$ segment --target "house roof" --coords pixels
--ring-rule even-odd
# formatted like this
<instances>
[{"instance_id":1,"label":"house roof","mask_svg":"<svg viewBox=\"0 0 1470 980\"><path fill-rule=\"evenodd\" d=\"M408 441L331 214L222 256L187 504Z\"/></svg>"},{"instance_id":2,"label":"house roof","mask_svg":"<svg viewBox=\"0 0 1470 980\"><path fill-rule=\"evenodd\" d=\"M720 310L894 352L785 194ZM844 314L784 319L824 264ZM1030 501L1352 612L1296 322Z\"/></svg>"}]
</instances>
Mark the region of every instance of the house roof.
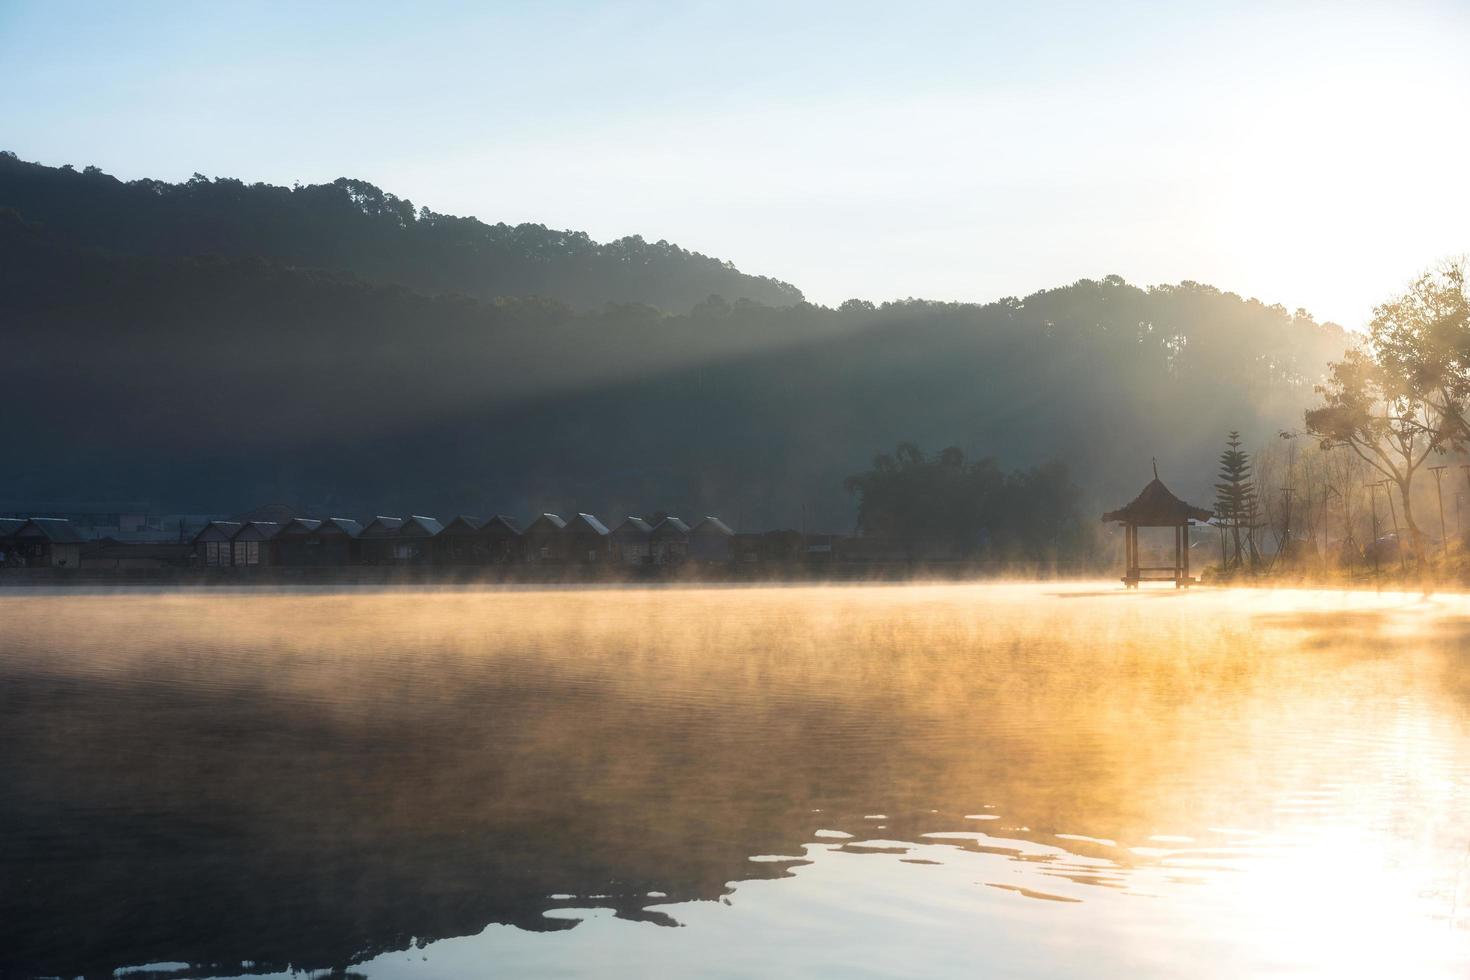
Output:
<instances>
[{"instance_id":1,"label":"house roof","mask_svg":"<svg viewBox=\"0 0 1470 980\"><path fill-rule=\"evenodd\" d=\"M234 540L257 537L263 540L273 539L281 530L281 525L272 521L249 521L243 523L240 529L235 535Z\"/></svg>"},{"instance_id":2,"label":"house roof","mask_svg":"<svg viewBox=\"0 0 1470 980\"><path fill-rule=\"evenodd\" d=\"M652 534L657 534L666 535L676 533L683 534L687 534L690 530L688 525L680 519L676 517L667 517L652 529Z\"/></svg>"},{"instance_id":3,"label":"house roof","mask_svg":"<svg viewBox=\"0 0 1470 980\"><path fill-rule=\"evenodd\" d=\"M587 529L604 536L610 534L609 529L594 515L579 512L571 521L569 527L574 530Z\"/></svg>"},{"instance_id":4,"label":"house roof","mask_svg":"<svg viewBox=\"0 0 1470 980\"><path fill-rule=\"evenodd\" d=\"M281 534L305 534L316 530L322 524L320 520L308 518L293 518L281 527Z\"/></svg>"},{"instance_id":5,"label":"house roof","mask_svg":"<svg viewBox=\"0 0 1470 980\"><path fill-rule=\"evenodd\" d=\"M645 536L651 533L652 527L647 521L639 517L629 516L611 533L620 535L626 533L635 532Z\"/></svg>"},{"instance_id":6,"label":"house roof","mask_svg":"<svg viewBox=\"0 0 1470 980\"><path fill-rule=\"evenodd\" d=\"M1186 503L1177 497L1155 476L1132 502L1121 509L1105 513L1102 517L1103 522L1116 522L1141 526L1174 526L1192 521L1208 521L1213 515L1212 511Z\"/></svg>"},{"instance_id":7,"label":"house roof","mask_svg":"<svg viewBox=\"0 0 1470 980\"><path fill-rule=\"evenodd\" d=\"M378 515L364 527L361 537L378 537L391 535L397 531L404 522L403 518Z\"/></svg>"},{"instance_id":8,"label":"house roof","mask_svg":"<svg viewBox=\"0 0 1470 980\"><path fill-rule=\"evenodd\" d=\"M22 518L0 518L0 537L10 537L22 526L27 522Z\"/></svg>"},{"instance_id":9,"label":"house roof","mask_svg":"<svg viewBox=\"0 0 1470 980\"><path fill-rule=\"evenodd\" d=\"M322 534L336 532L341 533L349 537L356 538L362 534L362 527L356 520L337 517L330 517L321 522L320 526L313 533Z\"/></svg>"},{"instance_id":10,"label":"house roof","mask_svg":"<svg viewBox=\"0 0 1470 980\"><path fill-rule=\"evenodd\" d=\"M435 518L418 515L412 515L405 519L398 531L399 536L418 537L432 537L440 533L443 529L443 525Z\"/></svg>"},{"instance_id":11,"label":"house roof","mask_svg":"<svg viewBox=\"0 0 1470 980\"><path fill-rule=\"evenodd\" d=\"M444 526L444 531L459 533L478 531L484 522L477 518L465 515L458 515Z\"/></svg>"},{"instance_id":12,"label":"house roof","mask_svg":"<svg viewBox=\"0 0 1470 980\"><path fill-rule=\"evenodd\" d=\"M272 503L259 506L236 516L233 519L242 523L273 523L283 526L296 516L296 509L286 504Z\"/></svg>"},{"instance_id":13,"label":"house roof","mask_svg":"<svg viewBox=\"0 0 1470 980\"><path fill-rule=\"evenodd\" d=\"M16 536L34 537L41 536L54 543L80 543L83 539L76 527L67 519L59 518L30 518L15 532Z\"/></svg>"},{"instance_id":14,"label":"house roof","mask_svg":"<svg viewBox=\"0 0 1470 980\"><path fill-rule=\"evenodd\" d=\"M485 520L480 528L481 532L490 532L500 527L516 535L520 535L522 531L518 521L512 517L506 515L496 514Z\"/></svg>"},{"instance_id":15,"label":"house roof","mask_svg":"<svg viewBox=\"0 0 1470 980\"><path fill-rule=\"evenodd\" d=\"M542 513L533 520L528 527L527 531L534 529L543 524L548 524L553 528L559 530L563 529L567 526L566 521L557 515L552 513Z\"/></svg>"},{"instance_id":16,"label":"house roof","mask_svg":"<svg viewBox=\"0 0 1470 980\"><path fill-rule=\"evenodd\" d=\"M691 529L691 534L716 533L726 536L733 536L735 532L718 518L711 516L706 516Z\"/></svg>"},{"instance_id":17,"label":"house roof","mask_svg":"<svg viewBox=\"0 0 1470 980\"><path fill-rule=\"evenodd\" d=\"M209 521L195 536L193 540L196 544L203 540L231 540L240 530L242 526L240 522L234 521Z\"/></svg>"}]
</instances>

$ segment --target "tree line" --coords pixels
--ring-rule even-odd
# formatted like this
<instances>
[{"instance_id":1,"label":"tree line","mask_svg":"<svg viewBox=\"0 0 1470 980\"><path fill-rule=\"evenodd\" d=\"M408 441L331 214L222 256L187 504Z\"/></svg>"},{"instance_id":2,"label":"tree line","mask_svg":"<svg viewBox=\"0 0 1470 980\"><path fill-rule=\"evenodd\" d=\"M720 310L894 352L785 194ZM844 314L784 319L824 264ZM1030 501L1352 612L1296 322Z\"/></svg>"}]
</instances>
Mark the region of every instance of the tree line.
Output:
<instances>
[{"instance_id":1,"label":"tree line","mask_svg":"<svg viewBox=\"0 0 1470 980\"><path fill-rule=\"evenodd\" d=\"M1220 456L1215 508L1221 535L1221 565L1227 570L1318 560L1345 567L1407 567L1412 560L1422 572L1436 556L1449 557L1451 537L1463 534L1470 487L1470 467L1460 462L1470 445L1470 300L1467 296L1466 263L1461 259L1420 274L1402 291L1376 307L1367 331L1342 357L1333 360L1315 391L1315 403L1303 411L1303 428L1278 432L1253 455L1242 450L1239 433L1231 432ZM1438 535L1430 535L1424 528L1426 506Z\"/></svg>"},{"instance_id":2,"label":"tree line","mask_svg":"<svg viewBox=\"0 0 1470 980\"><path fill-rule=\"evenodd\" d=\"M1172 488L1190 500L1205 499L1215 434L1234 426L1247 445L1259 444L1309 405L1327 366L1349 347L1345 331L1307 315L1192 281L1144 288L1110 275L987 303L852 300L834 309L803 302L776 305L712 295L675 315L646 302L606 304L590 311L549 296L479 298L368 278L349 269L310 267L266 255L158 255L87 246L17 211L0 208L0 274L8 334L0 397L13 467L6 496L32 501L142 499L187 513L236 512L268 501L349 511L368 505L439 514L551 510L625 514L656 501L672 513L719 513L743 527L852 531L856 516L843 480L866 466L876 445L956 446L972 461L990 456L1020 469L1065 462L1087 513L1112 509L1136 494L1155 455L1181 476Z\"/></svg>"},{"instance_id":3,"label":"tree line","mask_svg":"<svg viewBox=\"0 0 1470 980\"><path fill-rule=\"evenodd\" d=\"M1322 450L1343 449L1394 492L1387 505L1395 524L1401 517L1413 552L1422 568L1429 556L1415 498L1415 486L1427 465L1470 447L1470 296L1467 292L1465 261L1448 262L1417 277L1405 290L1376 308L1365 337L1341 359L1331 364L1327 380L1316 388L1321 401L1304 413L1306 431L1320 440ZM1442 478L1436 473L1438 499L1442 499Z\"/></svg>"},{"instance_id":4,"label":"tree line","mask_svg":"<svg viewBox=\"0 0 1470 980\"><path fill-rule=\"evenodd\" d=\"M124 183L96 168L50 167L20 160L13 152L0 152L0 203L78 245L102 248L116 253L160 257L262 257L304 267L349 272L364 279L399 284L425 293L457 293L489 301L501 296L545 296L585 310L611 303L635 302L683 312L712 294L780 306L801 301L800 290L779 280L742 273L733 264L662 241L648 242L637 234L601 244L584 232L553 229L537 224L509 225L438 213L358 179L343 177L326 184L285 187L198 174L178 184L148 178Z\"/></svg>"},{"instance_id":5,"label":"tree line","mask_svg":"<svg viewBox=\"0 0 1470 980\"><path fill-rule=\"evenodd\" d=\"M1093 538L1084 529L1081 493L1072 482L1066 465L1055 461L1006 473L993 458L967 460L962 449L950 446L930 456L913 443L900 443L892 454L877 454L869 469L848 477L843 486L857 498L857 528L866 535L889 541L911 561L928 560L1019 559L1041 561L1079 557Z\"/></svg>"}]
</instances>

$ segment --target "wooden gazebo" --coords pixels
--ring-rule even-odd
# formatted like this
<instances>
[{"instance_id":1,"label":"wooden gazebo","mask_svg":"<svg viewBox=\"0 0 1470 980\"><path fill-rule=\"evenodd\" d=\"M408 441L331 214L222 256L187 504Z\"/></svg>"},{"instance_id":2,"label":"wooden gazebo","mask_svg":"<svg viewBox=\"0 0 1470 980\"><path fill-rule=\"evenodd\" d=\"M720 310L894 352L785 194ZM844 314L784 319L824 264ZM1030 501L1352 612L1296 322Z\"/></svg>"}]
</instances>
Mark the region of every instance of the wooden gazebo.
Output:
<instances>
[{"instance_id":1,"label":"wooden gazebo","mask_svg":"<svg viewBox=\"0 0 1470 980\"><path fill-rule=\"evenodd\" d=\"M1154 478L1133 501L1121 509L1105 513L1102 522L1123 524L1125 532L1125 572L1122 580L1126 588L1136 588L1141 581L1173 581L1176 588L1185 588L1197 581L1189 575L1189 528L1193 522L1206 522L1213 516L1211 511L1191 505L1178 498L1159 480L1155 464ZM1175 537L1175 549L1173 566L1140 567L1138 532L1139 527L1173 527Z\"/></svg>"}]
</instances>

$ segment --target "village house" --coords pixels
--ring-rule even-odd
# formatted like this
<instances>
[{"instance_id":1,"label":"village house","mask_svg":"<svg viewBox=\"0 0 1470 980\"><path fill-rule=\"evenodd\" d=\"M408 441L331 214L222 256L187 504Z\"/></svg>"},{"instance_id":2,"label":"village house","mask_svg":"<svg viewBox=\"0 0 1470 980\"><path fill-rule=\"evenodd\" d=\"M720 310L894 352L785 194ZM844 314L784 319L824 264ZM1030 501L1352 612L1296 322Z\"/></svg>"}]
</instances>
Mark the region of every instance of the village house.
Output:
<instances>
[{"instance_id":1,"label":"village house","mask_svg":"<svg viewBox=\"0 0 1470 980\"><path fill-rule=\"evenodd\" d=\"M363 529L359 537L360 557L363 563L371 565L390 564L393 560L396 534L403 523L403 518L379 515L373 518Z\"/></svg>"},{"instance_id":2,"label":"village house","mask_svg":"<svg viewBox=\"0 0 1470 980\"><path fill-rule=\"evenodd\" d=\"M556 564L565 563L568 559L568 537L566 533L566 522L556 514L544 513L535 518L526 529L523 536L524 546L524 560L533 564Z\"/></svg>"},{"instance_id":3,"label":"village house","mask_svg":"<svg viewBox=\"0 0 1470 980\"><path fill-rule=\"evenodd\" d=\"M463 515L459 515L446 524L434 540L434 562L448 565L474 565L487 563L485 541L480 532L483 522L476 518Z\"/></svg>"},{"instance_id":4,"label":"village house","mask_svg":"<svg viewBox=\"0 0 1470 980\"><path fill-rule=\"evenodd\" d=\"M688 531L688 560L705 563L728 563L732 561L734 532L717 517L707 516Z\"/></svg>"},{"instance_id":5,"label":"village house","mask_svg":"<svg viewBox=\"0 0 1470 980\"><path fill-rule=\"evenodd\" d=\"M650 545L652 558L654 565L679 565L687 558L689 526L677 517L666 517L654 526L650 534Z\"/></svg>"},{"instance_id":6,"label":"village house","mask_svg":"<svg viewBox=\"0 0 1470 980\"><path fill-rule=\"evenodd\" d=\"M27 567L48 567L78 569L80 565L80 548L83 539L77 529L67 520L59 518L30 518L14 531L14 546L21 563Z\"/></svg>"},{"instance_id":7,"label":"village house","mask_svg":"<svg viewBox=\"0 0 1470 980\"><path fill-rule=\"evenodd\" d=\"M610 539L612 559L615 563L626 565L641 565L650 564L652 560L651 544L650 539L652 528L648 522L639 517L629 516L611 532Z\"/></svg>"},{"instance_id":8,"label":"village house","mask_svg":"<svg viewBox=\"0 0 1470 980\"><path fill-rule=\"evenodd\" d=\"M96 501L0 500L0 514L23 521L31 518L44 519L56 518L66 520L77 532L81 540L99 539L103 537L124 537L128 534L148 529L150 521L150 507L147 503L134 501Z\"/></svg>"},{"instance_id":9,"label":"village house","mask_svg":"<svg viewBox=\"0 0 1470 980\"><path fill-rule=\"evenodd\" d=\"M0 567L18 566L22 563L17 550L15 532L26 523L24 518L0 518Z\"/></svg>"},{"instance_id":10,"label":"village house","mask_svg":"<svg viewBox=\"0 0 1470 980\"><path fill-rule=\"evenodd\" d=\"M332 517L323 520L318 527L307 535L308 547L315 550L315 564L333 566L356 564L360 561L358 541L363 527L354 519Z\"/></svg>"},{"instance_id":11,"label":"village house","mask_svg":"<svg viewBox=\"0 0 1470 980\"><path fill-rule=\"evenodd\" d=\"M509 564L519 562L524 559L523 535L519 523L509 516L497 514L487 519L478 530L485 559L490 564Z\"/></svg>"},{"instance_id":12,"label":"village house","mask_svg":"<svg viewBox=\"0 0 1470 980\"><path fill-rule=\"evenodd\" d=\"M267 521L248 521L242 523L231 542L233 564L237 567L260 567L275 565L272 542L281 530L279 523Z\"/></svg>"},{"instance_id":13,"label":"village house","mask_svg":"<svg viewBox=\"0 0 1470 980\"><path fill-rule=\"evenodd\" d=\"M413 515L404 519L394 538L393 557L394 562L400 564L419 564L427 562L431 558L432 541L443 529L443 525L435 518L418 515Z\"/></svg>"},{"instance_id":14,"label":"village house","mask_svg":"<svg viewBox=\"0 0 1470 980\"><path fill-rule=\"evenodd\" d=\"M284 524L275 539L275 556L278 564L286 566L302 566L316 564L314 560L314 551L318 544L311 536L320 526L322 522L315 519L298 517L290 520Z\"/></svg>"},{"instance_id":15,"label":"village house","mask_svg":"<svg viewBox=\"0 0 1470 980\"><path fill-rule=\"evenodd\" d=\"M212 568L232 566L232 540L243 526L237 521L210 521L194 537L192 543L198 566Z\"/></svg>"},{"instance_id":16,"label":"village house","mask_svg":"<svg viewBox=\"0 0 1470 980\"><path fill-rule=\"evenodd\" d=\"M829 564L837 561L846 536L837 534L822 533L803 534L803 550L804 560L810 564Z\"/></svg>"},{"instance_id":17,"label":"village house","mask_svg":"<svg viewBox=\"0 0 1470 980\"><path fill-rule=\"evenodd\" d=\"M732 558L738 564L757 564L766 560L766 552L763 534L756 532L737 532L732 539Z\"/></svg>"},{"instance_id":18,"label":"village house","mask_svg":"<svg viewBox=\"0 0 1470 980\"><path fill-rule=\"evenodd\" d=\"M566 530L569 560L577 564L604 564L610 559L610 531L596 516L586 513L578 513L568 524Z\"/></svg>"}]
</instances>

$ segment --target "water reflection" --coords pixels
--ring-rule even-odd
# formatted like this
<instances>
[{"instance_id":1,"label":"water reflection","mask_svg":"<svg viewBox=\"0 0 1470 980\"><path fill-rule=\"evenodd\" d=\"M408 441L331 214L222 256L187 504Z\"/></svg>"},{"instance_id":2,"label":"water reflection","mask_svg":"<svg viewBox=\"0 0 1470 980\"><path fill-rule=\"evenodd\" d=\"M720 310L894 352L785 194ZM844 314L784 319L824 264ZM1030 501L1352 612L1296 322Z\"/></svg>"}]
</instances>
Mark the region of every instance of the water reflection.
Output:
<instances>
[{"instance_id":1,"label":"water reflection","mask_svg":"<svg viewBox=\"0 0 1470 980\"><path fill-rule=\"evenodd\" d=\"M1160 923L1185 906L1214 940L1248 946L1239 910L1296 923L1354 908L1464 934L1470 806L1470 609L1464 602L1290 593L1121 594L1092 588L912 587L244 595L58 595L0 599L7 631L0 694L0 975L106 976L119 967L172 963L167 976L263 973L364 964L369 975L390 972L390 954L502 924L544 933L587 923L576 943L541 949L541 965L613 948L597 910L649 925L690 925L656 942L671 955L692 931L715 943L707 902L759 894L765 906L816 915L804 891L837 874L848 899L872 888L890 904L880 925L897 940L954 911L930 909L934 884L964 869L963 913L1018 917L1017 949L1056 942L1053 907L1074 906L1084 922L1106 923L1113 895L1149 902L1143 921ZM750 883L794 875L776 892ZM991 948L978 967L1014 954ZM860 909L834 921L868 922Z\"/></svg>"}]
</instances>

